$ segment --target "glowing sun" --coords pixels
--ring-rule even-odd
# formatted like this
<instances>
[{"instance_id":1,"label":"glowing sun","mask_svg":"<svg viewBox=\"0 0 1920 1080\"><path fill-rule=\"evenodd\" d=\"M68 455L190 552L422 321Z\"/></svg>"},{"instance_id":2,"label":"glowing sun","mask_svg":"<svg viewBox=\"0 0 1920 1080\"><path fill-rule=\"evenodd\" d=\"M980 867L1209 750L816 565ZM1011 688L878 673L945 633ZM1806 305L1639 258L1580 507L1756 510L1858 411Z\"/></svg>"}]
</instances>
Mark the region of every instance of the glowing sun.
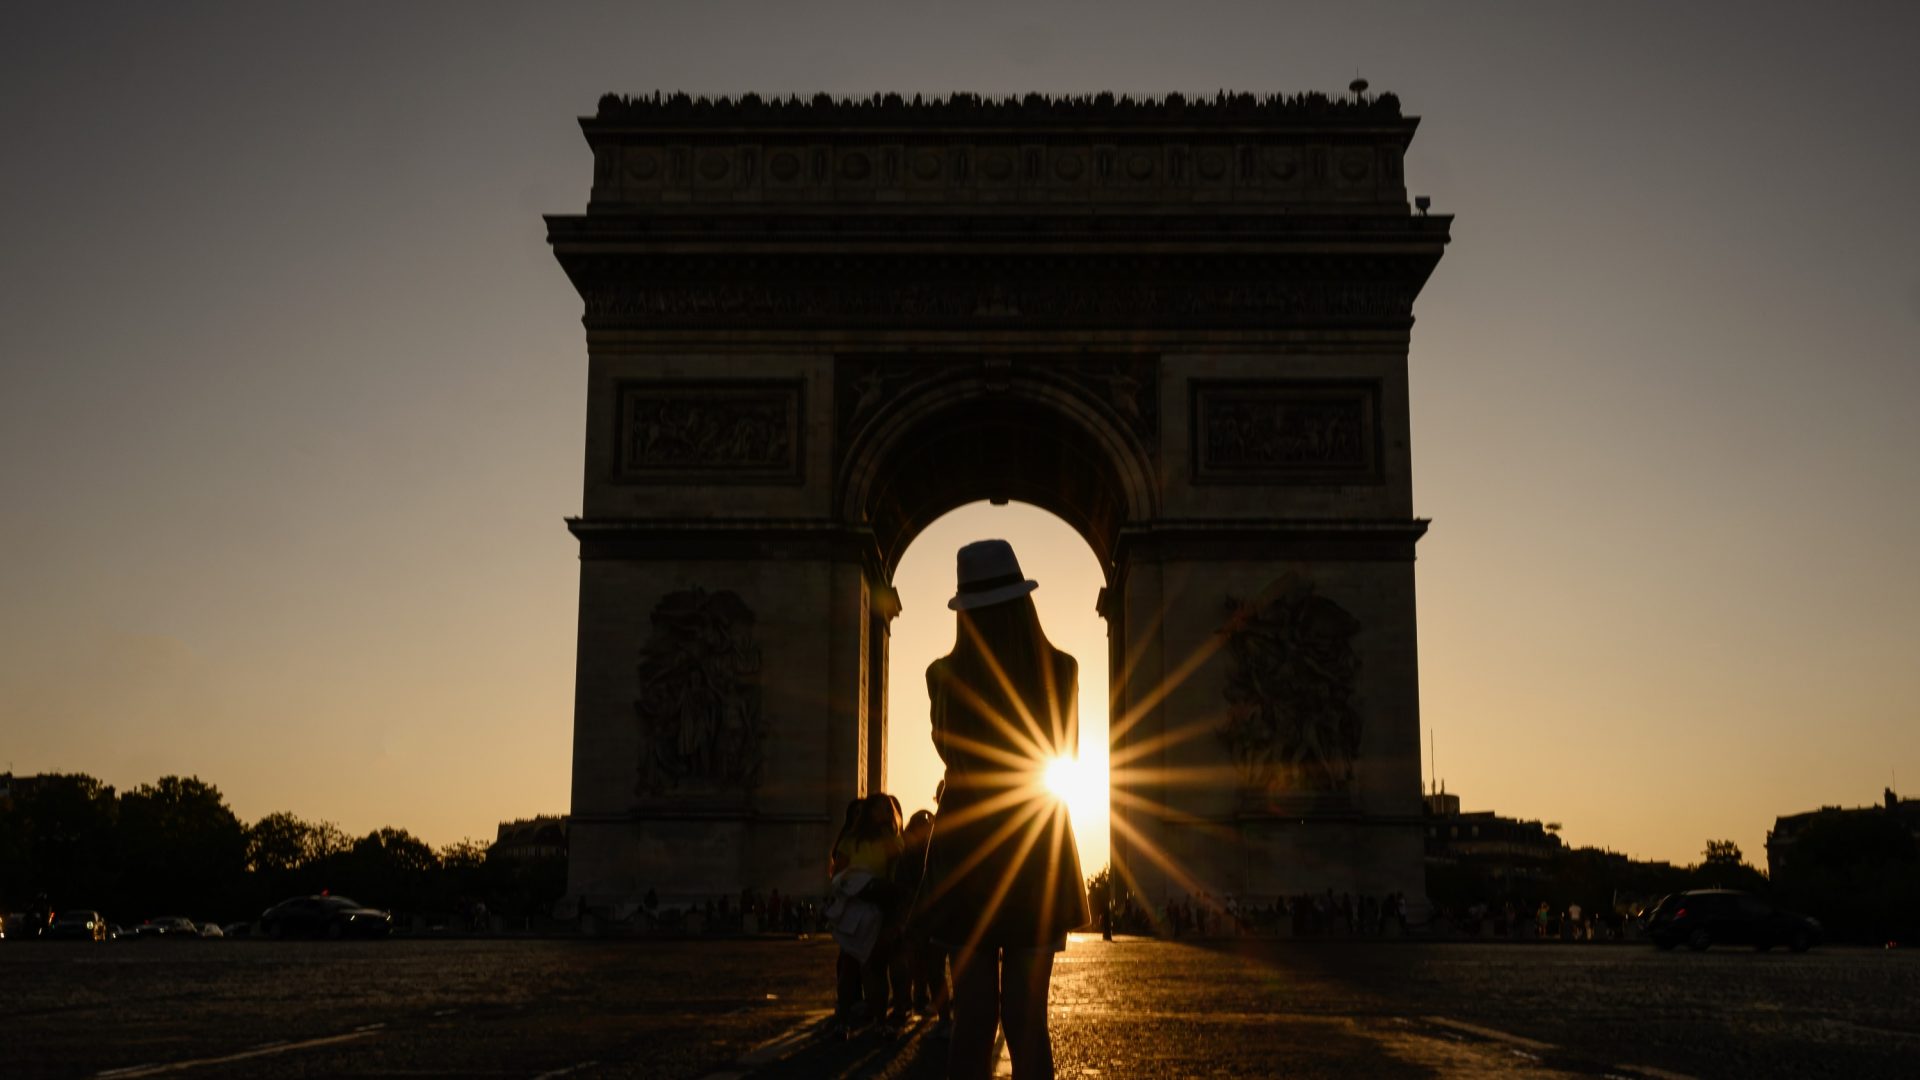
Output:
<instances>
[{"instance_id":1,"label":"glowing sun","mask_svg":"<svg viewBox=\"0 0 1920 1080\"><path fill-rule=\"evenodd\" d=\"M1077 759L1062 757L1049 761L1044 770L1044 785L1051 794L1077 813L1098 805L1106 796L1104 776L1095 775L1094 771Z\"/></svg>"}]
</instances>

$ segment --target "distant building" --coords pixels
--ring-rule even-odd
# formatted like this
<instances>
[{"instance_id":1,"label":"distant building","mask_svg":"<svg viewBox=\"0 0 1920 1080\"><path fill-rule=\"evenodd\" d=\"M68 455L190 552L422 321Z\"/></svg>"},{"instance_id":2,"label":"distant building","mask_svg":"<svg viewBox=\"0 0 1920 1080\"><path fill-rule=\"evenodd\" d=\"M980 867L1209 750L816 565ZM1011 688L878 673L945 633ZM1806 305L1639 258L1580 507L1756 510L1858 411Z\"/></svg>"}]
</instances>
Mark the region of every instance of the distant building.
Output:
<instances>
[{"instance_id":1,"label":"distant building","mask_svg":"<svg viewBox=\"0 0 1920 1080\"><path fill-rule=\"evenodd\" d=\"M519 859L565 858L568 853L568 839L566 818L556 815L502 822L499 826L496 839L488 850L488 858Z\"/></svg>"},{"instance_id":2,"label":"distant building","mask_svg":"<svg viewBox=\"0 0 1920 1080\"><path fill-rule=\"evenodd\" d=\"M1445 907L1464 907L1475 902L1524 901L1539 892L1564 848L1553 827L1538 821L1505 817L1491 811L1462 812L1459 797L1438 789L1424 799L1424 859L1427 890L1432 901Z\"/></svg>"},{"instance_id":3,"label":"distant building","mask_svg":"<svg viewBox=\"0 0 1920 1080\"><path fill-rule=\"evenodd\" d=\"M1782 868L1790 859L1793 845L1808 825L1820 820L1887 813L1901 822L1916 839L1920 841L1920 799L1902 799L1889 787L1884 791L1882 805L1846 808L1838 806L1824 806L1818 810L1778 817L1766 840L1769 877L1777 878Z\"/></svg>"},{"instance_id":4,"label":"distant building","mask_svg":"<svg viewBox=\"0 0 1920 1080\"><path fill-rule=\"evenodd\" d=\"M9 772L0 774L0 806L11 810L14 800L32 795L36 788L42 785L42 777L38 775L18 776Z\"/></svg>"},{"instance_id":5,"label":"distant building","mask_svg":"<svg viewBox=\"0 0 1920 1080\"><path fill-rule=\"evenodd\" d=\"M1425 823L1426 827L1425 853L1429 862L1470 861L1532 867L1544 864L1563 851L1563 843L1555 833L1558 827L1537 821L1503 817L1492 811L1461 812L1459 796L1438 792L1426 797Z\"/></svg>"}]
</instances>

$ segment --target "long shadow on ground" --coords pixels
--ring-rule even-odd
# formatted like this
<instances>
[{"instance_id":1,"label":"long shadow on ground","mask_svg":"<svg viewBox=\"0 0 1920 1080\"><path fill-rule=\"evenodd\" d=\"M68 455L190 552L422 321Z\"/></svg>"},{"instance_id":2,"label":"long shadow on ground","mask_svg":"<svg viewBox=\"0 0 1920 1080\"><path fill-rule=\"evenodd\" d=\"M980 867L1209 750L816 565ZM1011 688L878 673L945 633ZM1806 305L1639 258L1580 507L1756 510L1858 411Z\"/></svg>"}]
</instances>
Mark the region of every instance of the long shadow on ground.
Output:
<instances>
[{"instance_id":1,"label":"long shadow on ground","mask_svg":"<svg viewBox=\"0 0 1920 1080\"><path fill-rule=\"evenodd\" d=\"M873 1027L849 1039L834 1031L823 1021L795 1052L750 1074L757 1080L816 1080L827 1076L852 1080L937 1080L945 1075L948 1042L933 1036L934 1024L931 1019L917 1018L897 1038L883 1039Z\"/></svg>"}]
</instances>

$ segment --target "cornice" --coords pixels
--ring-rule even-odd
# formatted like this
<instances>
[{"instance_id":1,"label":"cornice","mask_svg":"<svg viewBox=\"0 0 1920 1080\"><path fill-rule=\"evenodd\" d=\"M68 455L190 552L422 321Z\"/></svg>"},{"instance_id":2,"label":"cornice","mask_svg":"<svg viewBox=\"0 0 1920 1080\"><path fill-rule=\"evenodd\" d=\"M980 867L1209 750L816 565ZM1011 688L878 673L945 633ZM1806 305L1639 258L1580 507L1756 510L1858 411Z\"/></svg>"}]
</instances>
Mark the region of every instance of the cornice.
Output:
<instances>
[{"instance_id":1,"label":"cornice","mask_svg":"<svg viewBox=\"0 0 1920 1080\"><path fill-rule=\"evenodd\" d=\"M1404 117L1396 94L1333 96L1318 92L1262 95L1220 92L1211 97L1172 93L1160 98L1103 93L1055 96L1037 94L997 97L962 92L933 98L887 93L854 99L829 95L710 97L656 92L650 95L603 95L594 116L581 118L585 127L710 128L891 128L946 129L1120 126L1131 128L1212 128L1301 124L1367 124L1416 122L1416 118Z\"/></svg>"}]
</instances>

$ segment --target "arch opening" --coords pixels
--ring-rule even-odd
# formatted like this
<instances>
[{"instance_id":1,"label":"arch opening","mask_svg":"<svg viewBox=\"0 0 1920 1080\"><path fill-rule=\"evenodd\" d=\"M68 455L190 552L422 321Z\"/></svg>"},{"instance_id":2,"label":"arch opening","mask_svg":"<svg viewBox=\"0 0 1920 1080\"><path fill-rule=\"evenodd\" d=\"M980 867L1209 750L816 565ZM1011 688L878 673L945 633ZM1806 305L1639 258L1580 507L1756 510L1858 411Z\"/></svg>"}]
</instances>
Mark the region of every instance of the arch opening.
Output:
<instances>
[{"instance_id":1,"label":"arch opening","mask_svg":"<svg viewBox=\"0 0 1920 1080\"><path fill-rule=\"evenodd\" d=\"M1094 608L1106 575L1092 547L1073 525L1038 505L1013 500L1003 507L975 501L941 514L910 537L897 562L892 581L903 606L892 624L888 658L886 764L887 785L906 811L933 809L934 790L944 770L932 744L924 670L953 647L956 621L945 603L954 590L954 553L965 543L984 538L1006 539L1013 545L1024 573L1041 584L1033 596L1050 641L1079 660L1080 750L1066 799L1084 873L1092 875L1110 859L1110 793L1108 781L1109 682L1107 624Z\"/></svg>"},{"instance_id":2,"label":"arch opening","mask_svg":"<svg viewBox=\"0 0 1920 1080\"><path fill-rule=\"evenodd\" d=\"M841 485L845 514L872 527L884 574L891 577L908 544L942 515L968 503L1027 503L1047 511L1073 528L1091 549L1108 577L1121 525L1151 517L1150 473L1141 447L1094 402L1075 390L1014 376L1004 385L974 376L962 381L934 384L891 406L890 415L858 434L850 445Z\"/></svg>"}]
</instances>

